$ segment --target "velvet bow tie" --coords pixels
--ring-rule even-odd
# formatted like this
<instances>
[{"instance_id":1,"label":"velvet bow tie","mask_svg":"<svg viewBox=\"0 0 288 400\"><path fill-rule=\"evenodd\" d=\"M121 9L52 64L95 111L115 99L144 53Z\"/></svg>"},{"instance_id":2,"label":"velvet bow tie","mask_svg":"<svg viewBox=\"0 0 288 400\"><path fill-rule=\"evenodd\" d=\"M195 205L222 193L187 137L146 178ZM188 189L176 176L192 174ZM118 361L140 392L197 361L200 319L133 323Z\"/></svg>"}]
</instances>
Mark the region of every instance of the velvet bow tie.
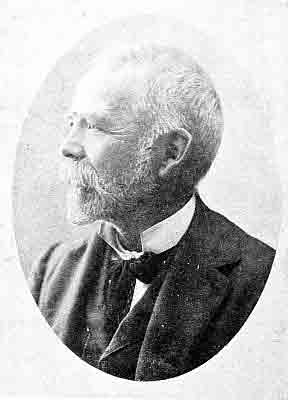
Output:
<instances>
[{"instance_id":1,"label":"velvet bow tie","mask_svg":"<svg viewBox=\"0 0 288 400\"><path fill-rule=\"evenodd\" d=\"M146 284L151 283L158 273L162 257L161 256L151 252L147 252L138 258L134 258L128 261L127 260L129 270L135 278L141 281Z\"/></svg>"}]
</instances>

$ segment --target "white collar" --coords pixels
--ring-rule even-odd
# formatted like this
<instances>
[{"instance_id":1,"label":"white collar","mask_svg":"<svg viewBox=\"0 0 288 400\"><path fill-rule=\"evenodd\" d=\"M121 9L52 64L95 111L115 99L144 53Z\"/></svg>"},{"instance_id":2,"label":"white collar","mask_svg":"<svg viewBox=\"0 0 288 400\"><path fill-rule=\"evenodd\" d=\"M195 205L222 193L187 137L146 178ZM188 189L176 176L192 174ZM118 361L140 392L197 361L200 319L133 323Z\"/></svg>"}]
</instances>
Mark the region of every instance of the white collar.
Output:
<instances>
[{"instance_id":1,"label":"white collar","mask_svg":"<svg viewBox=\"0 0 288 400\"><path fill-rule=\"evenodd\" d=\"M98 224L98 233L118 254L122 259L127 260L133 258L139 258L143 253L148 251L159 254L175 246L180 240L187 230L192 220L195 210L195 196L193 195L191 199L179 210L171 216L147 229L140 234L142 248L141 252L130 251L124 248L120 242L117 230L110 224L102 221L102 222Z\"/></svg>"}]
</instances>

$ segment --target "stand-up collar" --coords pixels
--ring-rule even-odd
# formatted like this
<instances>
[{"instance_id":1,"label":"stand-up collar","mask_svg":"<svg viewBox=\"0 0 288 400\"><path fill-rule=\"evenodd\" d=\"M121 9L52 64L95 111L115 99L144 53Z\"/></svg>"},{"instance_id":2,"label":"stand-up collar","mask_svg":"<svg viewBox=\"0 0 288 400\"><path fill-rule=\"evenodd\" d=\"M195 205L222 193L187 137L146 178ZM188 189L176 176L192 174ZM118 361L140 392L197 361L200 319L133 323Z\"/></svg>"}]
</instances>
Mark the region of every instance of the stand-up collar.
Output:
<instances>
[{"instance_id":1,"label":"stand-up collar","mask_svg":"<svg viewBox=\"0 0 288 400\"><path fill-rule=\"evenodd\" d=\"M195 195L193 195L191 199L180 209L175 213L144 231L140 235L142 250L141 252L130 251L124 248L119 239L118 233L116 229L113 225L106 222L100 222L97 228L98 233L117 253L122 259L127 260L133 258L139 258L145 252L152 252L156 254L159 254L166 251L175 246L176 246L187 230L192 220L195 210Z\"/></svg>"}]
</instances>

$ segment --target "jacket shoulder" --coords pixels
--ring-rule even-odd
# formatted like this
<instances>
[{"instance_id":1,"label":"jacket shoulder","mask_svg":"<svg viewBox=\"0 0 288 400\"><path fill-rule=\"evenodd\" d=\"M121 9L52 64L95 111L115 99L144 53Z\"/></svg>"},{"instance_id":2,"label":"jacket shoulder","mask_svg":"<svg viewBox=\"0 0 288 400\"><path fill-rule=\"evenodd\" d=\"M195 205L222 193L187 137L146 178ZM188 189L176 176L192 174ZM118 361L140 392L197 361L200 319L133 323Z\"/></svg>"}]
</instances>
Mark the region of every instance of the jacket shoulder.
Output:
<instances>
[{"instance_id":1,"label":"jacket shoulder","mask_svg":"<svg viewBox=\"0 0 288 400\"><path fill-rule=\"evenodd\" d=\"M265 286L271 270L275 255L275 250L271 247L260 240L250 235L234 223L219 213L209 210L208 212L209 224L212 230L217 238L217 256L218 260L225 260L222 264L218 265L218 271L225 274L229 279L231 291L229 304L231 317L233 321L233 325L238 326L242 320L246 319L257 302Z\"/></svg>"},{"instance_id":2,"label":"jacket shoulder","mask_svg":"<svg viewBox=\"0 0 288 400\"><path fill-rule=\"evenodd\" d=\"M31 292L36 302L38 302L44 281L47 283L51 277L57 275L60 271L66 275L65 270L73 270L73 266L77 265L80 259L82 258L94 237L95 236L83 239L79 239L67 242L57 242L52 245L36 259L32 266L28 276L28 283Z\"/></svg>"},{"instance_id":3,"label":"jacket shoulder","mask_svg":"<svg viewBox=\"0 0 288 400\"><path fill-rule=\"evenodd\" d=\"M238 252L242 260L247 263L252 265L265 264L272 265L275 255L275 251L273 248L262 241L250 235L237 225L226 217L219 213L211 210L207 208L207 216L208 216L210 236L213 236L218 243L218 245L221 249L222 253L233 253Z\"/></svg>"},{"instance_id":4,"label":"jacket shoulder","mask_svg":"<svg viewBox=\"0 0 288 400\"><path fill-rule=\"evenodd\" d=\"M250 235L234 223L219 213L208 209L207 214L209 229L210 233L209 238L213 243L211 252L209 258L209 265L211 260L211 254L217 259L215 265L218 272L226 277L228 283L226 296L220 308L216 318L210 323L213 329L210 333L209 341L217 343L217 346L226 344L240 329L254 308L260 297L269 276L275 255L275 250L271 247L260 240Z\"/></svg>"}]
</instances>

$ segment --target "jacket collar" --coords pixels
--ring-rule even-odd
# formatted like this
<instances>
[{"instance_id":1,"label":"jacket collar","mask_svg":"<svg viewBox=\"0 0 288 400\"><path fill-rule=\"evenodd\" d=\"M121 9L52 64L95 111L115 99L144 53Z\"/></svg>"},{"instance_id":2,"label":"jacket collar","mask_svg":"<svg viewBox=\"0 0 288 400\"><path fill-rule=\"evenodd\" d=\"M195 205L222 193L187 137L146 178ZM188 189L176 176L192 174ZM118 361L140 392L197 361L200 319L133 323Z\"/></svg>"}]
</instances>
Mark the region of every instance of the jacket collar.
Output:
<instances>
[{"instance_id":1,"label":"jacket collar","mask_svg":"<svg viewBox=\"0 0 288 400\"><path fill-rule=\"evenodd\" d=\"M219 238L226 234L225 227L217 226L214 220L216 213L211 218L211 212L205 205L197 193L195 214L188 230L176 247L170 250L168 268L156 278L140 300L122 321L105 351L100 359L113 362L113 354L138 342L140 346L135 380L158 380L182 374L188 356L188 352L197 346L197 340L210 321L229 291L229 277L222 272L223 267L237 263L240 259L239 247L234 245L234 250L230 248L225 251L219 244Z\"/></svg>"}]
</instances>

